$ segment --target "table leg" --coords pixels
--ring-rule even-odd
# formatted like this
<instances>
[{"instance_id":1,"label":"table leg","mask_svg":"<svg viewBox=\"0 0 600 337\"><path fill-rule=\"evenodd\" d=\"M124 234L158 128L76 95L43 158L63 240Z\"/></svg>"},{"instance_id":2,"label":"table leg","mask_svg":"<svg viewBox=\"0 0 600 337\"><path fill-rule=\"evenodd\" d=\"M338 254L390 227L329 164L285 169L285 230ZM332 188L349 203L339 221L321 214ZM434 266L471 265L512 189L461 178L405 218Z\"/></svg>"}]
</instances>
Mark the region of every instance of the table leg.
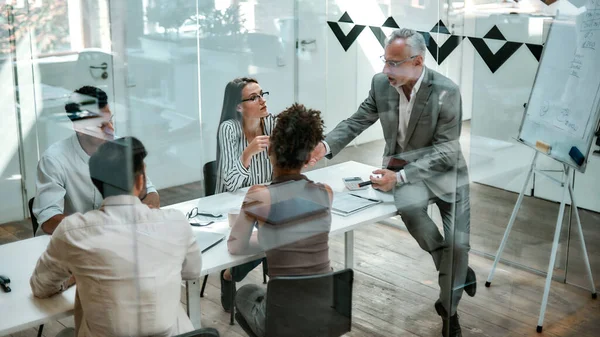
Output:
<instances>
[{"instance_id":1,"label":"table leg","mask_svg":"<svg viewBox=\"0 0 600 337\"><path fill-rule=\"evenodd\" d=\"M191 281L186 281L186 299L187 313L195 330L201 328L201 318L200 297L201 287L199 279Z\"/></svg>"},{"instance_id":2,"label":"table leg","mask_svg":"<svg viewBox=\"0 0 600 337\"><path fill-rule=\"evenodd\" d=\"M354 266L354 232L352 231L348 231L344 233L345 237L345 268L353 268Z\"/></svg>"}]
</instances>

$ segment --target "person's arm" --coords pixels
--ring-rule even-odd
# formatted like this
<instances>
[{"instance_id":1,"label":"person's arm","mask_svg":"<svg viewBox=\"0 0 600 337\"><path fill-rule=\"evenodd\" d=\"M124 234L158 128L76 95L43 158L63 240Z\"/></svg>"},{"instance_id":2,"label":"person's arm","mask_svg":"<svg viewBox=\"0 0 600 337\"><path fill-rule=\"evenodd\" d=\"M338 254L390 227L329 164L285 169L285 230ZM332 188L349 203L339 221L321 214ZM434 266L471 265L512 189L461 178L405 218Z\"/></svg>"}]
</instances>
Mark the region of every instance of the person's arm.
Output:
<instances>
[{"instance_id":1,"label":"person's arm","mask_svg":"<svg viewBox=\"0 0 600 337\"><path fill-rule=\"evenodd\" d=\"M182 218L181 220L183 224L186 228L188 239L187 245L188 245L187 253L182 266L182 270L181 275L183 280L194 280L199 278L200 276L202 264L201 252L194 233L185 217L181 214Z\"/></svg>"},{"instance_id":2,"label":"person's arm","mask_svg":"<svg viewBox=\"0 0 600 337\"><path fill-rule=\"evenodd\" d=\"M147 175L146 177L146 187L147 193L142 202L151 208L160 208L160 197L155 187Z\"/></svg>"},{"instance_id":3,"label":"person's arm","mask_svg":"<svg viewBox=\"0 0 600 337\"><path fill-rule=\"evenodd\" d=\"M249 170L243 164L240 155L242 152L239 148L239 137L242 137L236 133L232 124L224 121L219 128L219 135L220 163L221 176L228 191L235 191L244 186L249 177Z\"/></svg>"},{"instance_id":4,"label":"person's arm","mask_svg":"<svg viewBox=\"0 0 600 337\"><path fill-rule=\"evenodd\" d=\"M43 232L47 234L52 234L64 217L64 199L66 195L65 183L66 179L64 170L60 164L53 158L43 155L38 164L36 180L36 194L33 205L32 210Z\"/></svg>"},{"instance_id":5,"label":"person's arm","mask_svg":"<svg viewBox=\"0 0 600 337\"><path fill-rule=\"evenodd\" d=\"M409 162L404 168L405 183L413 183L456 169L459 161L460 153L460 145L459 140L462 123L462 101L459 89L455 84L453 86L446 89L446 92L441 94L442 99L439 114L432 141L432 146L422 155L417 160Z\"/></svg>"},{"instance_id":6,"label":"person's arm","mask_svg":"<svg viewBox=\"0 0 600 337\"><path fill-rule=\"evenodd\" d=\"M254 223L258 220L246 212L247 208L256 205L270 205L270 195L266 186L258 185L253 185L248 191L246 195L240 212L233 226L227 243L229 252L234 255L243 255L255 253L261 250L257 237L257 232L253 232ZM268 206L265 211L268 215Z\"/></svg>"},{"instance_id":7,"label":"person's arm","mask_svg":"<svg viewBox=\"0 0 600 337\"><path fill-rule=\"evenodd\" d=\"M33 295L40 298L45 298L64 291L72 284L74 280L67 266L66 253L68 247L65 243L59 229L52 237L48 246L45 251L38 260L37 264L30 279L30 285Z\"/></svg>"},{"instance_id":8,"label":"person's arm","mask_svg":"<svg viewBox=\"0 0 600 337\"><path fill-rule=\"evenodd\" d=\"M330 150L326 156L329 160L338 153L349 143L365 130L373 124L379 119L379 116L376 104L375 89L375 77L373 77L371 84L371 88L367 97L361 104L353 115L347 119L339 123L332 131L328 133L325 140ZM325 145L322 143L318 146L323 146L325 149Z\"/></svg>"},{"instance_id":9,"label":"person's arm","mask_svg":"<svg viewBox=\"0 0 600 337\"><path fill-rule=\"evenodd\" d=\"M156 192L148 192L145 197L141 200L142 202L143 203L151 208L160 208L160 198L158 193Z\"/></svg>"},{"instance_id":10,"label":"person's arm","mask_svg":"<svg viewBox=\"0 0 600 337\"><path fill-rule=\"evenodd\" d=\"M63 214L58 214L53 216L42 224L41 227L42 230L45 234L52 235L58 226L66 216Z\"/></svg>"}]
</instances>

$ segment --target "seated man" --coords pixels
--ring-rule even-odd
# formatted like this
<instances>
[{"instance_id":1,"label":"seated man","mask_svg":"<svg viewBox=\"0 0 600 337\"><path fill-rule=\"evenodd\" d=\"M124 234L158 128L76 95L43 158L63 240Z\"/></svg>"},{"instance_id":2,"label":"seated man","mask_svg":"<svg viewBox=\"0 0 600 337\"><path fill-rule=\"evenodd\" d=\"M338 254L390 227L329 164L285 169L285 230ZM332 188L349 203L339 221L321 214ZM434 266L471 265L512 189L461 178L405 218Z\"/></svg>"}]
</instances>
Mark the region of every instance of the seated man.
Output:
<instances>
[{"instance_id":1,"label":"seated man","mask_svg":"<svg viewBox=\"0 0 600 337\"><path fill-rule=\"evenodd\" d=\"M46 250L39 259L30 281L33 296L44 298L62 292L76 280L77 286L75 305L75 333L77 337L90 336L172 336L194 330L180 303L181 280L198 279L201 269L201 258L198 244L185 215L175 210L151 209L140 201L146 194L145 165L143 161L147 151L137 138L127 137L103 144L89 160L89 172L95 186L105 198L99 210L67 216L55 230Z\"/></svg>"},{"instance_id":2,"label":"seated man","mask_svg":"<svg viewBox=\"0 0 600 337\"><path fill-rule=\"evenodd\" d=\"M331 272L328 243L331 220L331 204L333 195L330 186L311 181L301 174L302 168L308 163L313 147L323 140L323 122L318 111L307 109L302 105L295 104L278 115L278 121L270 137L269 155L273 170L272 184L268 186L258 185L252 186L246 195L242 209L232 229L228 242L229 251L233 254L246 254L259 251L265 251L268 264L269 277L284 276L314 275ZM266 302L266 290L258 285L249 284L238 289L235 299L236 308L257 336L265 336ZM256 223L259 230L253 232Z\"/></svg>"},{"instance_id":3,"label":"seated man","mask_svg":"<svg viewBox=\"0 0 600 337\"><path fill-rule=\"evenodd\" d=\"M40 159L37 170L36 187L37 191L32 210L40 226L36 234L52 234L58 225L64 217L77 212L84 213L98 208L102 201L102 197L91 182L88 171L88 162L91 155L107 140L113 139L112 115L108 105L106 93L100 89L88 85L77 90L70 98L71 102L66 105L67 114L73 121L76 133L71 137L55 143L46 150ZM102 121L96 122L97 118L92 119L98 127L97 133L91 132L88 127L78 127L75 120L74 113L81 110L88 110L100 114ZM160 204L158 193L151 182L147 180L148 184L147 188L148 194L142 202L151 207L158 208Z\"/></svg>"}]
</instances>

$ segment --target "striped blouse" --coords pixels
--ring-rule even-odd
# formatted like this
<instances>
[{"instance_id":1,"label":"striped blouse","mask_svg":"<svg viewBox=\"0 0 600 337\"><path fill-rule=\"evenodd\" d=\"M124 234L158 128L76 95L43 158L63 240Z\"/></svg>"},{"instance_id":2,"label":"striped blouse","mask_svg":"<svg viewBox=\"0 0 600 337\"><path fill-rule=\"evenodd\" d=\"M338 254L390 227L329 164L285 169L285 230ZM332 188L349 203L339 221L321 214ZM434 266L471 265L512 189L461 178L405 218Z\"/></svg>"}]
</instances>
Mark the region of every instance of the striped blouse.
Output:
<instances>
[{"instance_id":1,"label":"striped blouse","mask_svg":"<svg viewBox=\"0 0 600 337\"><path fill-rule=\"evenodd\" d=\"M241 158L243 151L249 144L242 129L241 123L234 120L227 120L220 125L219 130L219 144L220 156L219 169L215 193L220 193L228 191L232 192L241 188L259 184L263 184L271 181L273 170L266 150L252 156L249 168L244 167ZM270 113L264 120L264 131L265 135L270 136L274 127L275 119Z\"/></svg>"}]
</instances>

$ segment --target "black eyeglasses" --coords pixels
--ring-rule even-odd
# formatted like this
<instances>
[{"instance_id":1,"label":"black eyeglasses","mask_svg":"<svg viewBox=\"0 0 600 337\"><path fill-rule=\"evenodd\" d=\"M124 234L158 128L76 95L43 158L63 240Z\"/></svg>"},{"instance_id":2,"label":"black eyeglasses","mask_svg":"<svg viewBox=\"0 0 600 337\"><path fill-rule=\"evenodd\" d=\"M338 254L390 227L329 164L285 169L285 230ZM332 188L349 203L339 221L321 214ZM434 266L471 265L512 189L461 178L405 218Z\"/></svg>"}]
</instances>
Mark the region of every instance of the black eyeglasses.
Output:
<instances>
[{"instance_id":1,"label":"black eyeglasses","mask_svg":"<svg viewBox=\"0 0 600 337\"><path fill-rule=\"evenodd\" d=\"M258 102L260 96L261 97L266 101L268 99L269 93L270 92L262 92L258 95L254 94L249 98L241 100L241 102L251 101L255 103Z\"/></svg>"},{"instance_id":2,"label":"black eyeglasses","mask_svg":"<svg viewBox=\"0 0 600 337\"><path fill-rule=\"evenodd\" d=\"M186 214L188 220L196 217L197 216L203 216L213 218L219 218L223 215L221 214L216 214L199 212L197 207L194 207L191 211Z\"/></svg>"}]
</instances>

